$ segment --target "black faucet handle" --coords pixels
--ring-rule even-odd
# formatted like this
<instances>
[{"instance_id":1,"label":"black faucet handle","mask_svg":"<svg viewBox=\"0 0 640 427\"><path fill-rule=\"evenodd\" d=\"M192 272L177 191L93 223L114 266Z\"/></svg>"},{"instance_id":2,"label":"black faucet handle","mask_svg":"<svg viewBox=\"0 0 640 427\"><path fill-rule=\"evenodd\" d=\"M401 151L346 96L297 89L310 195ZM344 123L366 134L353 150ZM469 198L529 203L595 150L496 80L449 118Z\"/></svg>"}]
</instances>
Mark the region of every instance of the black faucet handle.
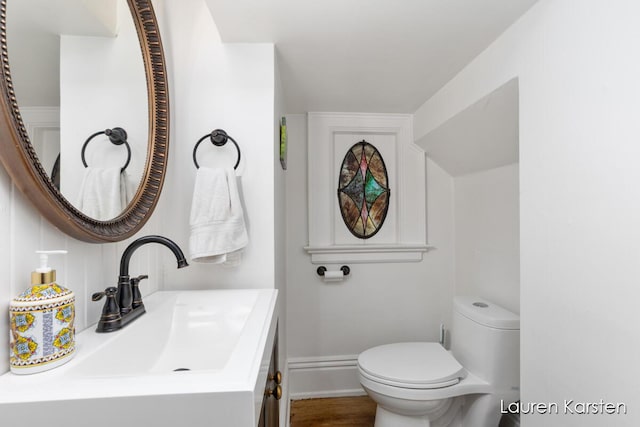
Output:
<instances>
[{"instance_id":1,"label":"black faucet handle","mask_svg":"<svg viewBox=\"0 0 640 427\"><path fill-rule=\"evenodd\" d=\"M117 288L113 287L109 287L104 290L106 291L94 293L92 296L92 301L98 301L104 297L105 296L109 297L111 296L115 297L117 290Z\"/></svg>"},{"instance_id":2,"label":"black faucet handle","mask_svg":"<svg viewBox=\"0 0 640 427\"><path fill-rule=\"evenodd\" d=\"M132 309L135 309L141 306L144 307L141 293L139 287L139 283L141 280L148 279L148 275L141 275L130 279L132 295Z\"/></svg>"},{"instance_id":3,"label":"black faucet handle","mask_svg":"<svg viewBox=\"0 0 640 427\"><path fill-rule=\"evenodd\" d=\"M117 288L115 287L108 287L102 292L97 292L92 295L92 300L97 301L106 296L106 300L103 307L101 316L96 331L99 332L103 332L111 330L111 325L120 321L121 317L119 307L116 300Z\"/></svg>"},{"instance_id":4,"label":"black faucet handle","mask_svg":"<svg viewBox=\"0 0 640 427\"><path fill-rule=\"evenodd\" d=\"M148 279L149 276L147 275L140 275L136 277L130 279L132 285L138 285L141 280Z\"/></svg>"}]
</instances>

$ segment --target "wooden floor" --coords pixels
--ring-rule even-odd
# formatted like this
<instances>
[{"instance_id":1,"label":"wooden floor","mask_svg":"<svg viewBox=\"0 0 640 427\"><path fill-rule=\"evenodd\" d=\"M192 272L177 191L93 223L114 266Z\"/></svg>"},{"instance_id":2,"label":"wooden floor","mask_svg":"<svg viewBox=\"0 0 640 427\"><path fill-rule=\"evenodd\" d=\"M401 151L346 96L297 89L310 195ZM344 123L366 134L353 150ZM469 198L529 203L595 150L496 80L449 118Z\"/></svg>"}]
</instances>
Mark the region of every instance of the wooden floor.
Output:
<instances>
[{"instance_id":1,"label":"wooden floor","mask_svg":"<svg viewBox=\"0 0 640 427\"><path fill-rule=\"evenodd\" d=\"M327 398L315 399L292 400L291 407L290 427L315 427L338 426L367 427L372 427L374 424L376 405L368 396L362 396L358 397Z\"/></svg>"},{"instance_id":2,"label":"wooden floor","mask_svg":"<svg viewBox=\"0 0 640 427\"><path fill-rule=\"evenodd\" d=\"M316 427L339 426L366 427L373 427L375 418L376 404L367 396L355 397L327 398L296 400L291 401L290 418L290 427ZM505 416L501 419L499 427L512 427L520 425L519 416Z\"/></svg>"}]
</instances>

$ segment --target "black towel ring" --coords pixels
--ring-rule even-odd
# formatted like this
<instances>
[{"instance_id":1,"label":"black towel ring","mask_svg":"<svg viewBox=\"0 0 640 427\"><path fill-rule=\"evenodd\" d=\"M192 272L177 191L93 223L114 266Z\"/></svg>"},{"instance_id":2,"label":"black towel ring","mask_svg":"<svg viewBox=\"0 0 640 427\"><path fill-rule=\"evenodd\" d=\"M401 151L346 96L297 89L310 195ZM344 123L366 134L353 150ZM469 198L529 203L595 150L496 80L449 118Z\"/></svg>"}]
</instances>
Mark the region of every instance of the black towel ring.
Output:
<instances>
[{"instance_id":1,"label":"black towel ring","mask_svg":"<svg viewBox=\"0 0 640 427\"><path fill-rule=\"evenodd\" d=\"M87 163L85 159L85 151L88 144L93 138L99 135L104 134L109 137L110 142L116 145L120 145L124 144L126 147L128 156L125 165L121 168L121 172L125 170L129 164L131 159L131 150L128 142L127 141L127 135L126 131L122 128L118 127L114 127L113 129L106 129L106 130L97 132L91 135L84 143L81 150L81 156L82 162L85 168L88 167Z\"/></svg>"},{"instance_id":2,"label":"black towel ring","mask_svg":"<svg viewBox=\"0 0 640 427\"><path fill-rule=\"evenodd\" d=\"M193 160L196 167L198 170L199 166L197 161L196 156L197 149L201 142L205 140L208 137L214 145L219 147L224 146L229 139L235 145L237 152L237 160L233 168L236 169L240 163L241 157L241 152L237 142L222 129L217 129L208 134L205 135L198 140L194 148L193 153Z\"/></svg>"}]
</instances>

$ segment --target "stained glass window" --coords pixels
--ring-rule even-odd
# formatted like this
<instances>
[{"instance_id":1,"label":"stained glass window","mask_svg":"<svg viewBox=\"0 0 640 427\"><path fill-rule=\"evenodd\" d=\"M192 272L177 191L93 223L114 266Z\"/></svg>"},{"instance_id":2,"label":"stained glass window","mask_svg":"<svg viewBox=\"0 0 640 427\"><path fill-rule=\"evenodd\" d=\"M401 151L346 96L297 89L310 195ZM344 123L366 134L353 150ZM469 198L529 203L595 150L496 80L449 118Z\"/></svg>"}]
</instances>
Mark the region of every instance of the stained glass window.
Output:
<instances>
[{"instance_id":1,"label":"stained glass window","mask_svg":"<svg viewBox=\"0 0 640 427\"><path fill-rule=\"evenodd\" d=\"M390 192L386 167L380 152L371 144L363 140L351 147L345 156L341 167L338 188L339 207L345 224L351 233L358 238L367 239L375 235L382 226L388 212Z\"/></svg>"}]
</instances>

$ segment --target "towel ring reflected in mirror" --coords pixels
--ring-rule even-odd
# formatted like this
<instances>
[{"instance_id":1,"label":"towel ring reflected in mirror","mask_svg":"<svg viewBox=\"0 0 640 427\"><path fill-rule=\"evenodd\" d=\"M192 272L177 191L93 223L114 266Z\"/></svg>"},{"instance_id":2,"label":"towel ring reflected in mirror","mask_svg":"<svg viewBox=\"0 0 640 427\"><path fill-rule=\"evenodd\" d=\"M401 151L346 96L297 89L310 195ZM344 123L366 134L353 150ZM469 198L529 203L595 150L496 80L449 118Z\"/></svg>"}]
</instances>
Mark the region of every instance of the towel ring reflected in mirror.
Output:
<instances>
[{"instance_id":1,"label":"towel ring reflected in mirror","mask_svg":"<svg viewBox=\"0 0 640 427\"><path fill-rule=\"evenodd\" d=\"M219 147L223 146L230 140L234 144L237 151L237 160L234 166L235 171L240 164L241 158L241 152L239 146L236 141L223 130L221 129L217 129L208 134L202 136L197 142L194 147L193 152L193 160L197 170L200 167L197 161L197 150L200 144L207 138L209 138L213 145Z\"/></svg>"},{"instance_id":2,"label":"towel ring reflected in mirror","mask_svg":"<svg viewBox=\"0 0 640 427\"><path fill-rule=\"evenodd\" d=\"M124 165L121 169L121 173L125 171L131 160L131 149L129 144L127 140L127 133L123 128L115 127L111 129L107 129L103 131L96 132L87 138L82 147L81 152L81 159L84 166L86 169L88 165L85 158L85 151L87 146L91 140L95 137L103 134L108 136L110 142L117 146L121 145L125 145L127 152L127 159Z\"/></svg>"},{"instance_id":3,"label":"towel ring reflected in mirror","mask_svg":"<svg viewBox=\"0 0 640 427\"><path fill-rule=\"evenodd\" d=\"M156 206L163 186L167 163L169 132L169 107L167 75L161 36L151 0L126 0L136 31L147 83L146 87L148 112L149 133L146 151L147 155L141 181L137 191L124 211L117 217L104 221L89 217L75 207L59 190L42 164L31 141L21 114L11 73L8 53L12 48L11 43L7 43L7 3L21 0L0 0L0 63L0 135L0 159L13 182L47 221L71 237L87 242L99 243L120 241L132 236L147 222Z\"/></svg>"}]
</instances>

